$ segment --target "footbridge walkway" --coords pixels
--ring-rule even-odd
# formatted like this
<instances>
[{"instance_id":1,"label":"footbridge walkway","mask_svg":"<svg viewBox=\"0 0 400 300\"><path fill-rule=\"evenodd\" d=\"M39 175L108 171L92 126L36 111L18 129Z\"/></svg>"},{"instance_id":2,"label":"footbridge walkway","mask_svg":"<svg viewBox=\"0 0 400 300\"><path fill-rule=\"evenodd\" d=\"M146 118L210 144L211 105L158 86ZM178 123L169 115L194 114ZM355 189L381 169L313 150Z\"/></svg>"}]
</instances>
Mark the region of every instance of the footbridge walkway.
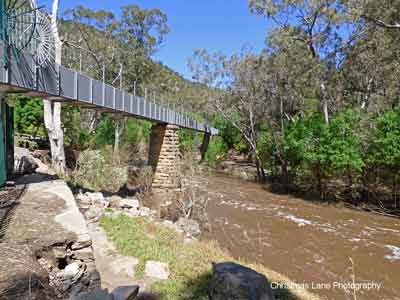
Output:
<instances>
[{"instance_id":1,"label":"footbridge walkway","mask_svg":"<svg viewBox=\"0 0 400 300\"><path fill-rule=\"evenodd\" d=\"M9 61L0 68L0 96L2 100L7 93L21 93L32 96L48 99L52 101L105 111L150 121L154 123L150 143L149 161L155 171L154 185L163 188L177 188L176 178L179 174L176 161L179 157L179 141L177 133L177 128L185 128L205 133L202 147L203 153L206 149L210 138L219 132L207 123L201 123L185 114L172 109L113 86L66 67L52 63L42 66L36 64L33 56L29 53L21 52L16 55L8 55L9 48L0 42L0 57L8 57ZM13 121L9 114L11 109L3 99L1 105L0 140L2 144L0 148L0 185L5 183L8 174L13 168Z\"/></svg>"}]
</instances>

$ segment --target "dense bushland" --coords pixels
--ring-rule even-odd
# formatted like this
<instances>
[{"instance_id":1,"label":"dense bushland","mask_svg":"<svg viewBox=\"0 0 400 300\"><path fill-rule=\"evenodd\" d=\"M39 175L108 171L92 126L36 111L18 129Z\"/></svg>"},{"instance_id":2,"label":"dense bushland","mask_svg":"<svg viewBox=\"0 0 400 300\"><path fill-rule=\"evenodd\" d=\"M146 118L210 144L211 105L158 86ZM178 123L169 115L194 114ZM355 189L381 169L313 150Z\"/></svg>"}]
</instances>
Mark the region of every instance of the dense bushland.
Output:
<instances>
[{"instance_id":1,"label":"dense bushland","mask_svg":"<svg viewBox=\"0 0 400 300\"><path fill-rule=\"evenodd\" d=\"M397 208L398 204L400 161L400 110L396 109L374 116L356 109L349 109L332 115L329 123L325 122L322 115L317 112L311 112L303 116L284 122L283 131L266 126L260 130L257 146L257 151L268 177L272 182L281 184L281 189L287 191L316 191L324 200L337 199L352 200L356 203L370 201L388 207ZM221 135L213 140L207 155L209 162L214 163L219 158L225 157L230 149L234 149L245 140L231 144L230 141L240 138L232 129L220 125Z\"/></svg>"}]
</instances>

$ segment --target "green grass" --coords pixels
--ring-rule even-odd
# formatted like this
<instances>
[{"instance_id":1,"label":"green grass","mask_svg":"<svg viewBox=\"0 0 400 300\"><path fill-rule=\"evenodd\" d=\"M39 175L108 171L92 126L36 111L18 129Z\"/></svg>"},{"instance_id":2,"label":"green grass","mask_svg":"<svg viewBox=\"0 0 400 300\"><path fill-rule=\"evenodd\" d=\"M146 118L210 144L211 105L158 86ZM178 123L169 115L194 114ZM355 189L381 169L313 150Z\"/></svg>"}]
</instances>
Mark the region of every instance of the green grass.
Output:
<instances>
[{"instance_id":1,"label":"green grass","mask_svg":"<svg viewBox=\"0 0 400 300\"><path fill-rule=\"evenodd\" d=\"M211 274L211 262L236 261L213 242L195 242L188 244L183 244L183 238L173 230L156 225L142 218L133 218L126 216L119 216L117 217L103 217L101 221L101 225L105 230L109 238L116 244L117 248L123 255L134 256L139 259L139 263L135 271L138 277L142 277L144 272L144 268L146 260L154 260L164 262L169 264L171 275L168 280L156 282L151 288L152 291L161 295L163 300L192 299L207 299L207 290L208 284ZM305 291L292 291L282 290L276 292L277 299L318 299ZM247 265L266 275L270 281L289 282L289 279L263 266L248 264Z\"/></svg>"}]
</instances>

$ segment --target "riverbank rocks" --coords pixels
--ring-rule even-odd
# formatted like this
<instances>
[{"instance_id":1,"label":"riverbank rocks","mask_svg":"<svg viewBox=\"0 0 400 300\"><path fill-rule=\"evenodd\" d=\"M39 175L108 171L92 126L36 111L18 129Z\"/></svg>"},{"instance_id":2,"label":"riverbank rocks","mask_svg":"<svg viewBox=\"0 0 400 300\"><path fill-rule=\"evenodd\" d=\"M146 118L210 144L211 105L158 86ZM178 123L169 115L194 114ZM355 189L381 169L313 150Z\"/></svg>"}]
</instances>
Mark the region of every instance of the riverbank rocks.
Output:
<instances>
[{"instance_id":1,"label":"riverbank rocks","mask_svg":"<svg viewBox=\"0 0 400 300\"><path fill-rule=\"evenodd\" d=\"M75 277L78 277L80 273L83 273L82 269L82 265L77 262L75 262L66 266L64 270L63 271L63 277L66 279L71 279Z\"/></svg>"},{"instance_id":2,"label":"riverbank rocks","mask_svg":"<svg viewBox=\"0 0 400 300\"><path fill-rule=\"evenodd\" d=\"M201 233L201 231L200 226L198 222L192 219L183 218L181 217L176 223L177 227L184 232L189 236L192 237L196 237L200 235Z\"/></svg>"},{"instance_id":3,"label":"riverbank rocks","mask_svg":"<svg viewBox=\"0 0 400 300\"><path fill-rule=\"evenodd\" d=\"M98 205L104 207L102 208L106 208L110 206L110 201L104 197L102 193L101 192L97 192L91 193L92 192L88 192L84 193L80 193L76 195L76 199L78 200L81 205Z\"/></svg>"},{"instance_id":4,"label":"riverbank rocks","mask_svg":"<svg viewBox=\"0 0 400 300\"><path fill-rule=\"evenodd\" d=\"M198 222L192 219L180 218L177 222L173 222L169 220L163 220L162 222L156 223L164 227L175 231L179 234L183 235L184 237L184 242L187 243L194 241L201 233L201 231L200 226Z\"/></svg>"},{"instance_id":5,"label":"riverbank rocks","mask_svg":"<svg viewBox=\"0 0 400 300\"><path fill-rule=\"evenodd\" d=\"M213 264L213 274L209 286L209 299L212 300L274 300L274 298L270 284L265 276L247 267L231 262L227 262L223 263Z\"/></svg>"},{"instance_id":6,"label":"riverbank rocks","mask_svg":"<svg viewBox=\"0 0 400 300\"><path fill-rule=\"evenodd\" d=\"M119 207L123 209L133 209L131 208L138 210L140 206L139 200L135 198L121 198L120 202L119 203Z\"/></svg>"},{"instance_id":7,"label":"riverbank rocks","mask_svg":"<svg viewBox=\"0 0 400 300\"><path fill-rule=\"evenodd\" d=\"M145 267L145 276L148 277L157 279L161 280L165 280L169 278L170 272L168 264L166 263L155 261L147 261Z\"/></svg>"}]
</instances>

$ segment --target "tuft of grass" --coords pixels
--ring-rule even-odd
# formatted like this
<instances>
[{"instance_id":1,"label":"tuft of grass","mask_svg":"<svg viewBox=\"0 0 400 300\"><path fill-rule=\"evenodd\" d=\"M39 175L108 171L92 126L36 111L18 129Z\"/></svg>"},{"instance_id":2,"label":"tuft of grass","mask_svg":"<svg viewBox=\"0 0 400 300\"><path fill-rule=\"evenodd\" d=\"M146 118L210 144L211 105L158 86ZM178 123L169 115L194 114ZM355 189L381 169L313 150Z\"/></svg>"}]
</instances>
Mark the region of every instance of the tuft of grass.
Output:
<instances>
[{"instance_id":1,"label":"tuft of grass","mask_svg":"<svg viewBox=\"0 0 400 300\"><path fill-rule=\"evenodd\" d=\"M183 243L183 238L173 230L156 225L143 218L134 218L122 215L117 217L105 216L100 223L105 230L108 236L116 245L118 250L124 255L137 257L139 261L135 271L138 277L143 276L146 261L153 260L164 262L169 264L171 275L168 280L155 282L150 291L161 295L162 299L166 300L189 299L207 299L208 282L211 277L211 270L212 262L235 261L242 264L246 263L234 259L220 248L215 242L196 241L188 244ZM319 298L303 290L274 290L276 299L290 299L313 300ZM291 280L263 266L248 264L246 265L265 275L270 281L286 283L288 287Z\"/></svg>"}]
</instances>

